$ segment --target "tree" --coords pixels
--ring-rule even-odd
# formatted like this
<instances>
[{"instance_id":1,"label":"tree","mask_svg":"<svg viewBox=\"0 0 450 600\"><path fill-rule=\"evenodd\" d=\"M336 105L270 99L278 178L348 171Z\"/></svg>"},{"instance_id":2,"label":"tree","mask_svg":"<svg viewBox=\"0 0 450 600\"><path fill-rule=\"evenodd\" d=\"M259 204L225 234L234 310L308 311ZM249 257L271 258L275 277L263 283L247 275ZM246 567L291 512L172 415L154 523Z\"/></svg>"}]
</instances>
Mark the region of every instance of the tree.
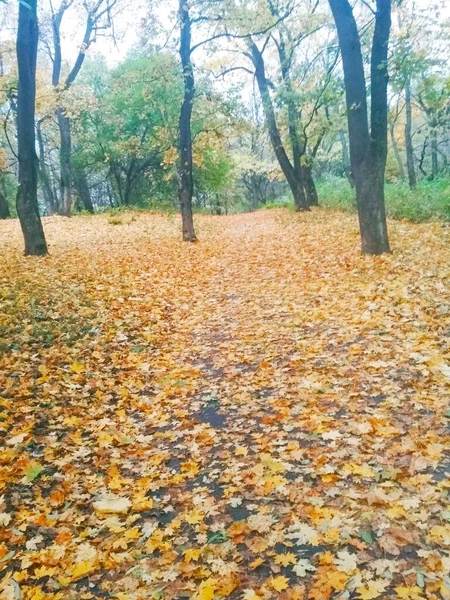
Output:
<instances>
[{"instance_id":1,"label":"tree","mask_svg":"<svg viewBox=\"0 0 450 600\"><path fill-rule=\"evenodd\" d=\"M17 210L25 242L25 255L47 255L47 246L39 213L37 197L37 159L35 147L35 122L36 68L38 37L37 8L37 0L28 0L20 3L19 8L17 43L18 82L17 107L17 130L19 177L19 185L17 197Z\"/></svg>"},{"instance_id":2,"label":"tree","mask_svg":"<svg viewBox=\"0 0 450 600\"><path fill-rule=\"evenodd\" d=\"M310 210L302 176L302 171L300 163L301 154L298 144L298 137L290 138L293 142L294 164L292 164L284 147L278 127L266 76L263 55L256 43L252 40L249 45L251 58L255 69L255 75L260 93L270 139L273 147L274 152L291 190L294 200L296 210L301 211L305 211Z\"/></svg>"},{"instance_id":3,"label":"tree","mask_svg":"<svg viewBox=\"0 0 450 600\"><path fill-rule=\"evenodd\" d=\"M85 26L83 38L77 55L72 67L62 82L62 65L61 26L63 18L75 0L62 0L58 10L54 10L51 3L51 41L43 39L52 62L52 85L56 93L57 99L56 115L59 129L60 139L59 157L60 167L60 184L59 213L66 216L70 216L72 208L72 169L71 164L72 140L70 119L64 106L64 94L72 85L76 79L84 62L87 50L95 40L96 33L111 26L111 11L118 0L97 0L91 4L83 2Z\"/></svg>"},{"instance_id":4,"label":"tree","mask_svg":"<svg viewBox=\"0 0 450 600\"><path fill-rule=\"evenodd\" d=\"M197 241L193 220L192 201L194 185L193 176L193 161L191 124L193 105L195 94L195 82L191 55L192 51L191 44L191 19L188 5L185 0L179 0L180 44L179 52L181 61L182 69L184 92L179 121L179 180L178 195L182 219L182 235L183 241L193 242Z\"/></svg>"},{"instance_id":5,"label":"tree","mask_svg":"<svg viewBox=\"0 0 450 600\"><path fill-rule=\"evenodd\" d=\"M371 49L370 78L371 101L370 128L367 103L366 84L360 38L355 18L349 0L328 0L337 30L342 59L345 84L352 174L355 184L362 248L363 253L378 255L390 251L385 211L384 188L384 178L387 155L388 104L387 99L388 73L387 69L388 50L391 22L391 0L376 0L375 25Z\"/></svg>"}]
</instances>

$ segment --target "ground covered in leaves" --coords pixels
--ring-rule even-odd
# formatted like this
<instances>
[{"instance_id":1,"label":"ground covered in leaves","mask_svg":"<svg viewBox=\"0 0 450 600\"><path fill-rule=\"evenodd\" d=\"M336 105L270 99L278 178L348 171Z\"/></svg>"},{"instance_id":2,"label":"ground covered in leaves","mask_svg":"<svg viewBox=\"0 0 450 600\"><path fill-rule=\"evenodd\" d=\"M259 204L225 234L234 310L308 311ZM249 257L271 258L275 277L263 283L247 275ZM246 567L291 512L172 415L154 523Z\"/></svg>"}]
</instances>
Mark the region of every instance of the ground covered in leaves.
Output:
<instances>
[{"instance_id":1,"label":"ground covered in leaves","mask_svg":"<svg viewBox=\"0 0 450 600\"><path fill-rule=\"evenodd\" d=\"M181 244L178 218L145 214L45 219L50 257L24 259L17 221L0 222L1 269L0 390L0 597L8 600L173 599L299 599L450 598L450 344L450 229L440 224L391 223L392 256L361 257L355 216L329 212L296 215L282 210L243 215L197 218L199 244Z\"/></svg>"}]
</instances>

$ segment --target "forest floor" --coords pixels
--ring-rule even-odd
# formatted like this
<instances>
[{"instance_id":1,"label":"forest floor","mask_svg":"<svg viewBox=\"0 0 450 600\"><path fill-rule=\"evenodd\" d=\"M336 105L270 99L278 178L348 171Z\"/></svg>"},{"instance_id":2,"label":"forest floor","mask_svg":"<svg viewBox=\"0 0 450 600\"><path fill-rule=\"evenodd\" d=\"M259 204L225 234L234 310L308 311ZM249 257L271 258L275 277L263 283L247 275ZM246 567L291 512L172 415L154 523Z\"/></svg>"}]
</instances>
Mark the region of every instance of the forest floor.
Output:
<instances>
[{"instance_id":1,"label":"forest floor","mask_svg":"<svg viewBox=\"0 0 450 600\"><path fill-rule=\"evenodd\" d=\"M393 255L362 257L355 215L318 211L305 215L275 210L227 217L196 217L199 244L180 243L179 218L145 214L44 219L51 256L24 259L18 221L0 221L0 404L0 598L9 600L170 599L299 599L450 598L450 229L440 224L390 223Z\"/></svg>"}]
</instances>

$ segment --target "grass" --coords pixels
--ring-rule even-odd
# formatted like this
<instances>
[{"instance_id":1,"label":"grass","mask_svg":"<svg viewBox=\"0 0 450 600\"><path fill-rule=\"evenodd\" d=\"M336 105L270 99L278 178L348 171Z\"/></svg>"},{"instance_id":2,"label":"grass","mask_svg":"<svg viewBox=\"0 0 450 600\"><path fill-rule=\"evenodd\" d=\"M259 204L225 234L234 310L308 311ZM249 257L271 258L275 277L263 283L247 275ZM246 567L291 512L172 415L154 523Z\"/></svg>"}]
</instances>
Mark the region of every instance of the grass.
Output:
<instances>
[{"instance_id":1,"label":"grass","mask_svg":"<svg viewBox=\"0 0 450 600\"><path fill-rule=\"evenodd\" d=\"M394 219L403 219L413 222L420 222L437 220L450 221L450 180L442 178L434 181L421 181L415 190L410 190L407 184L403 182L393 183L387 183L385 188L386 198L386 207L388 216ZM323 208L352 212L356 210L356 205L354 192L345 178L329 177L318 182L317 186L320 203ZM293 201L284 197L266 207L268 208L279 207L293 207Z\"/></svg>"}]
</instances>

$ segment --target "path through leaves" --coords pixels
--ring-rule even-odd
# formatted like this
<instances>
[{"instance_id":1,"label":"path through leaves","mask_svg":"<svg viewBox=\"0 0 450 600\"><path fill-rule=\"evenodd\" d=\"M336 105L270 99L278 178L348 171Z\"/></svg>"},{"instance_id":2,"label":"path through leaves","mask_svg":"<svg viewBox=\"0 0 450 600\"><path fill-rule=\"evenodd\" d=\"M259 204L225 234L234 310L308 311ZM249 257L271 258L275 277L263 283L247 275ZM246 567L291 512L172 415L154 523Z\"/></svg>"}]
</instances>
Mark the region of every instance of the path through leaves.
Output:
<instances>
[{"instance_id":1,"label":"path through leaves","mask_svg":"<svg viewBox=\"0 0 450 600\"><path fill-rule=\"evenodd\" d=\"M198 218L200 244L181 244L177 218L136 214L109 220L105 217L44 220L51 253L46 259L23 258L17 221L1 222L1 351L0 596L8 600L173 599L299 599L450 598L450 398L450 258L449 229L439 224L391 224L394 254L379 258L361 257L354 216L316 211L310 215L268 211L245 215Z\"/></svg>"}]
</instances>

